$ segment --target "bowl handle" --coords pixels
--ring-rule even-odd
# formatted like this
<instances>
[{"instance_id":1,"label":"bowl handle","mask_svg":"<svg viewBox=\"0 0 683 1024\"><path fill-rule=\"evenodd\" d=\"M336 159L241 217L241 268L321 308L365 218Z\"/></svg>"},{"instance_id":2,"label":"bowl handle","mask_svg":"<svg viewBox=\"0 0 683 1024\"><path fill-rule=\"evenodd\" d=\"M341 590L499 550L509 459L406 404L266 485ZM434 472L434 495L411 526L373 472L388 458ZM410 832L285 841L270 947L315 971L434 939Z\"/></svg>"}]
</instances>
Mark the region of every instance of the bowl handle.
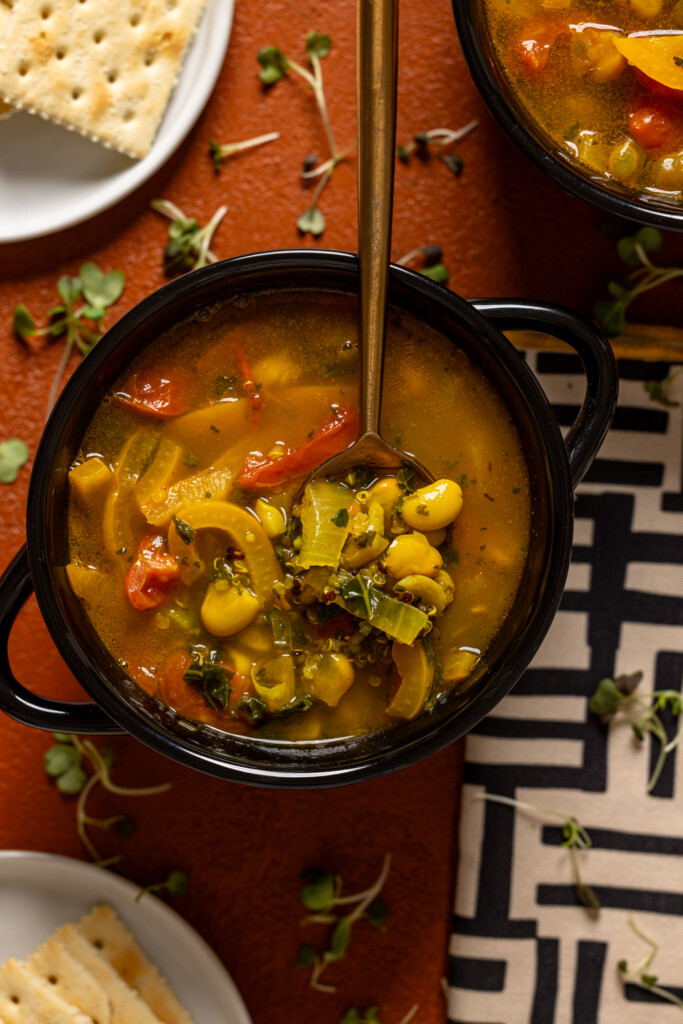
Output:
<instances>
[{"instance_id":1,"label":"bowl handle","mask_svg":"<svg viewBox=\"0 0 683 1024\"><path fill-rule=\"evenodd\" d=\"M572 484L575 489L590 466L608 431L615 411L618 392L618 373L614 356L608 341L590 320L568 308L553 304L515 299L476 300L471 304L488 318L496 320L501 330L529 330L549 334L570 345L580 357L586 376L586 394L577 418L565 438Z\"/></svg>"},{"instance_id":2,"label":"bowl handle","mask_svg":"<svg viewBox=\"0 0 683 1024\"><path fill-rule=\"evenodd\" d=\"M57 701L30 692L15 679L9 665L8 650L10 632L19 611L33 590L26 548L25 545L13 559L0 580L0 708L11 717L23 724L48 731L75 734L102 734L117 733L122 731L95 703Z\"/></svg>"}]
</instances>

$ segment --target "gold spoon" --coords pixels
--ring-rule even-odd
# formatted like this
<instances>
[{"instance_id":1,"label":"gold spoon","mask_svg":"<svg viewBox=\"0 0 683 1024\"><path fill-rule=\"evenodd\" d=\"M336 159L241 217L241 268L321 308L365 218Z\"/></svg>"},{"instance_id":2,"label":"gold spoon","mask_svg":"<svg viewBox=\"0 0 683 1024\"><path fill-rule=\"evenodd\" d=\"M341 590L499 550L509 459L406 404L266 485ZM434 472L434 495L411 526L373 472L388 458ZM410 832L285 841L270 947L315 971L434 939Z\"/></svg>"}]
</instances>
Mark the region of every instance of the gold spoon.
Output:
<instances>
[{"instance_id":1,"label":"gold spoon","mask_svg":"<svg viewBox=\"0 0 683 1024\"><path fill-rule=\"evenodd\" d=\"M358 339L360 359L359 397L360 437L348 449L324 462L305 482L321 477L341 476L362 465L393 473L404 464L412 468L420 483L433 482L434 476L413 456L388 444L379 434L389 274L395 147L395 136L398 0L357 0L358 231L359 235L359 304Z\"/></svg>"}]
</instances>

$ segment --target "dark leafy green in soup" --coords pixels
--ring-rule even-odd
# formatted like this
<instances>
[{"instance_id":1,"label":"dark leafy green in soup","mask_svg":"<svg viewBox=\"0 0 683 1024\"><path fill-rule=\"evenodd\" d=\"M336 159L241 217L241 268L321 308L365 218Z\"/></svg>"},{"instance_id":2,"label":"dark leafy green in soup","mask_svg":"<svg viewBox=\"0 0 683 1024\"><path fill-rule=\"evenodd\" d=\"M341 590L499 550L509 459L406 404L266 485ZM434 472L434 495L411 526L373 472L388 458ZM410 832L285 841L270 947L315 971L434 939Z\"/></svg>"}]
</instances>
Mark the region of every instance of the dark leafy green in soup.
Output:
<instances>
[{"instance_id":1,"label":"dark leafy green in soup","mask_svg":"<svg viewBox=\"0 0 683 1024\"><path fill-rule=\"evenodd\" d=\"M418 715L453 687L464 687L498 632L517 591L525 562L530 524L529 479L518 436L505 405L467 355L439 334L405 315L390 316L382 430L387 439L423 460L438 481L421 489L408 469L380 477L360 467L343 479L314 481L300 494L306 476L329 456L348 447L358 434L356 316L353 300L333 293L297 292L252 295L204 312L152 343L102 400L70 470L68 578L101 641L133 681L180 715L229 732L293 740L312 740L368 733Z\"/></svg>"},{"instance_id":2,"label":"dark leafy green in soup","mask_svg":"<svg viewBox=\"0 0 683 1024\"><path fill-rule=\"evenodd\" d=\"M483 0L496 55L515 92L562 153L581 162L594 174L638 191L658 192L678 197L683 193L683 3L679 0Z\"/></svg>"}]
</instances>

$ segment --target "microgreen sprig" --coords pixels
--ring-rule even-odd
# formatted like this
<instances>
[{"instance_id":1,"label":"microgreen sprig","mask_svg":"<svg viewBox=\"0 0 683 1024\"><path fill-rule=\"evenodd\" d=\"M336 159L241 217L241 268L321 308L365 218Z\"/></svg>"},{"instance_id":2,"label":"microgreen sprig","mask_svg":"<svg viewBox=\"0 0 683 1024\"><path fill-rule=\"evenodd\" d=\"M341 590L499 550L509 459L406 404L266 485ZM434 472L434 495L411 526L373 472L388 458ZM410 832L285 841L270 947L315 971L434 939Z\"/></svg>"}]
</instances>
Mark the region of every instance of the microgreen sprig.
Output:
<instances>
[{"instance_id":1,"label":"microgreen sprig","mask_svg":"<svg viewBox=\"0 0 683 1024\"><path fill-rule=\"evenodd\" d=\"M583 882L580 869L579 856L580 851L588 849L592 846L592 841L587 831L575 817L564 812L497 794L481 793L477 798L513 807L536 816L545 816L562 821L563 847L569 849L575 878L576 892L578 900L588 911L597 913L602 906L594 890Z\"/></svg>"},{"instance_id":2,"label":"microgreen sprig","mask_svg":"<svg viewBox=\"0 0 683 1024\"><path fill-rule=\"evenodd\" d=\"M594 303L593 312L599 325L608 337L617 337L624 331L626 324L626 309L640 295L683 276L683 268L657 267L647 254L657 252L662 248L663 240L662 233L654 227L643 227L633 234L621 237L617 243L617 255L627 266L636 268L624 281L610 280L607 286L611 298Z\"/></svg>"},{"instance_id":3,"label":"microgreen sprig","mask_svg":"<svg viewBox=\"0 0 683 1024\"><path fill-rule=\"evenodd\" d=\"M24 442L17 438L10 438L0 444L0 483L9 484L13 483L17 478L19 471L27 461L29 457L29 448Z\"/></svg>"},{"instance_id":4,"label":"microgreen sprig","mask_svg":"<svg viewBox=\"0 0 683 1024\"><path fill-rule=\"evenodd\" d=\"M319 237L325 229L325 218L318 205L324 190L337 166L355 147L350 146L343 150L338 149L329 118L323 82L321 62L330 52L332 41L329 35L311 31L306 37L305 48L312 70L287 57L280 49L274 46L265 47L256 55L261 68L259 75L262 83L269 88L286 76L288 71L292 71L304 80L311 88L322 122L329 150L329 158L321 163L307 158L304 162L302 173L303 181L320 177L309 206L297 219L297 228L304 234L309 233L314 237Z\"/></svg>"},{"instance_id":5,"label":"microgreen sprig","mask_svg":"<svg viewBox=\"0 0 683 1024\"><path fill-rule=\"evenodd\" d=\"M670 374L662 380L649 380L644 382L643 386L651 401L658 403L666 407L676 407L680 406L680 402L671 398L670 389L675 379L683 373L683 368L679 368L678 370Z\"/></svg>"},{"instance_id":6,"label":"microgreen sprig","mask_svg":"<svg viewBox=\"0 0 683 1024\"><path fill-rule=\"evenodd\" d=\"M421 265L415 268L423 275L441 284L447 284L449 280L449 271L443 263L443 254L440 245L428 244L413 250L403 256L396 261L397 265L410 266L418 261Z\"/></svg>"},{"instance_id":7,"label":"microgreen sprig","mask_svg":"<svg viewBox=\"0 0 683 1024\"><path fill-rule=\"evenodd\" d=\"M138 788L122 787L112 781L110 773L113 757L112 748L98 748L91 740L68 734L52 734L57 743L49 748L44 755L44 767L47 775L54 778L57 790L64 795L78 795L76 810L77 831L83 845L98 866L108 867L119 862L120 854L103 860L88 834L87 827L96 827L107 831L114 827L120 835L131 835L132 823L125 815L116 815L102 820L88 815L86 808L87 801L94 788L99 784L110 793L121 796L150 796L166 792L170 787L169 783L154 786ZM88 772L84 762L88 762Z\"/></svg>"},{"instance_id":8,"label":"microgreen sprig","mask_svg":"<svg viewBox=\"0 0 683 1024\"><path fill-rule=\"evenodd\" d=\"M438 128L417 132L409 144L397 146L397 156L400 162L406 164L410 162L410 158L413 153L424 159L429 155L430 150L435 150L440 158L457 178L461 175L464 163L459 154L455 151L445 152L445 148L453 145L463 139L473 131L479 124L478 120L473 120L461 128L456 130L444 128Z\"/></svg>"},{"instance_id":9,"label":"microgreen sprig","mask_svg":"<svg viewBox=\"0 0 683 1024\"><path fill-rule=\"evenodd\" d=\"M212 160L216 174L220 173L223 160L227 159L239 153L267 144L280 138L280 132L271 132L266 134L245 140L230 143L220 144L214 140L210 140L209 145L209 154Z\"/></svg>"},{"instance_id":10,"label":"microgreen sprig","mask_svg":"<svg viewBox=\"0 0 683 1024\"><path fill-rule=\"evenodd\" d=\"M652 792L658 781L668 755L677 745L683 735L683 727L679 729L670 741L665 727L658 713L667 709L675 716L680 716L683 705L682 694L675 690L654 691L646 694L634 693L642 679L642 671L628 675L623 675L614 679L606 678L601 680L589 703L589 709L607 723L618 711L625 714L638 740L642 742L647 731L658 740L660 747L659 755L647 785L647 793Z\"/></svg>"},{"instance_id":11,"label":"microgreen sprig","mask_svg":"<svg viewBox=\"0 0 683 1024\"><path fill-rule=\"evenodd\" d=\"M372 1006L368 1007L364 1010L360 1010L353 1006L347 1009L340 1020L340 1024L382 1024L378 1006ZM418 1004L414 1004L398 1024L408 1024L413 1019L419 1008Z\"/></svg>"},{"instance_id":12,"label":"microgreen sprig","mask_svg":"<svg viewBox=\"0 0 683 1024\"><path fill-rule=\"evenodd\" d=\"M187 873L181 870L173 870L163 882L148 885L140 889L139 893L135 896L135 901L139 902L146 894L151 893L159 895L166 890L170 895L177 897L183 897L187 895L189 881Z\"/></svg>"},{"instance_id":13,"label":"microgreen sprig","mask_svg":"<svg viewBox=\"0 0 683 1024\"><path fill-rule=\"evenodd\" d=\"M622 980L636 985L683 1009L683 1000L669 991L657 986L658 977L648 971L659 949L659 943L640 928L636 923L633 917L629 914L628 919L629 925L636 935L640 938L650 947L648 951L635 966L630 967L625 959L619 960L618 969Z\"/></svg>"},{"instance_id":14,"label":"microgreen sprig","mask_svg":"<svg viewBox=\"0 0 683 1024\"><path fill-rule=\"evenodd\" d=\"M311 968L310 987L322 992L332 993L336 991L335 987L321 982L320 978L327 965L345 957L350 942L353 925L363 918L376 928L382 927L386 922L388 914L385 902L378 897L388 877L392 856L386 853L378 879L366 891L347 896L341 895L342 883L340 876L314 869L302 872L302 880L306 882L300 893L300 897L305 907L314 912L302 919L301 925L316 924L332 925L328 947L321 955L310 943L301 943L296 960L297 965ZM353 906L348 913L339 915L332 912L336 907Z\"/></svg>"},{"instance_id":15,"label":"microgreen sprig","mask_svg":"<svg viewBox=\"0 0 683 1024\"><path fill-rule=\"evenodd\" d=\"M202 228L196 219L188 217L173 202L163 199L154 199L150 204L155 211L171 220L168 230L169 240L164 250L164 270L168 274L200 268L218 261L218 257L211 251L210 246L214 233L227 212L227 206L220 206L206 225Z\"/></svg>"},{"instance_id":16,"label":"microgreen sprig","mask_svg":"<svg viewBox=\"0 0 683 1024\"><path fill-rule=\"evenodd\" d=\"M81 265L78 277L61 276L56 284L61 303L48 310L47 317L50 323L38 329L31 314L25 305L20 304L15 307L13 319L13 329L21 340L44 336L55 338L65 335L64 351L52 384L48 400L47 413L51 411L57 396L61 380L74 346L84 356L104 333L103 320L107 309L119 299L125 286L125 274L120 270L114 270L108 273L104 272L93 261Z\"/></svg>"}]
</instances>

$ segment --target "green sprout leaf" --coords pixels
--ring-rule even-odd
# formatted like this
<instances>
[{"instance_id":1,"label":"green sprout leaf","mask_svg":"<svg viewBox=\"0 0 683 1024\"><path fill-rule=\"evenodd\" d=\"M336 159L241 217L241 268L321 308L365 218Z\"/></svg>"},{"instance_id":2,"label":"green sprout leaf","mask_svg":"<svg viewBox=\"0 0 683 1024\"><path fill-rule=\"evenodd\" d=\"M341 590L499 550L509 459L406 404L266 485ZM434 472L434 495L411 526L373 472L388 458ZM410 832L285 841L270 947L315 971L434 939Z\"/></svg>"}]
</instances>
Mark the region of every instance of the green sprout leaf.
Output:
<instances>
[{"instance_id":1,"label":"green sprout leaf","mask_svg":"<svg viewBox=\"0 0 683 1024\"><path fill-rule=\"evenodd\" d=\"M445 265L441 263L431 266L425 267L419 272L424 276L438 283L447 284L449 280L449 272Z\"/></svg>"},{"instance_id":2,"label":"green sprout leaf","mask_svg":"<svg viewBox=\"0 0 683 1024\"><path fill-rule=\"evenodd\" d=\"M594 713L602 717L612 715L617 711L621 704L624 695L618 688L612 678L605 678L600 681L595 692L589 702L589 709Z\"/></svg>"},{"instance_id":3,"label":"green sprout leaf","mask_svg":"<svg viewBox=\"0 0 683 1024\"><path fill-rule=\"evenodd\" d=\"M48 749L44 756L44 767L48 776L55 777L62 775L75 765L80 765L81 760L81 756L77 750L71 745L60 743Z\"/></svg>"},{"instance_id":4,"label":"green sprout leaf","mask_svg":"<svg viewBox=\"0 0 683 1024\"><path fill-rule=\"evenodd\" d=\"M326 225L324 216L317 206L311 206L302 213L297 220L296 225L299 231L303 234L309 233L316 238L323 234Z\"/></svg>"},{"instance_id":5,"label":"green sprout leaf","mask_svg":"<svg viewBox=\"0 0 683 1024\"><path fill-rule=\"evenodd\" d=\"M342 917L337 922L332 933L329 952L334 959L340 959L345 956L350 941L351 933L351 923L348 917Z\"/></svg>"},{"instance_id":6,"label":"green sprout leaf","mask_svg":"<svg viewBox=\"0 0 683 1024\"><path fill-rule=\"evenodd\" d=\"M82 284L79 277L72 278L66 275L62 275L58 280L57 285L57 290L60 296L67 307L71 305L81 297L82 291Z\"/></svg>"},{"instance_id":7,"label":"green sprout leaf","mask_svg":"<svg viewBox=\"0 0 683 1024\"><path fill-rule=\"evenodd\" d=\"M164 269L167 275L203 267L210 263L217 262L218 257L211 251L210 245L215 232L227 211L227 206L220 206L205 226L201 227L195 218L188 217L171 201L163 199L154 199L150 204L155 211L168 218L171 222L168 229L169 240L164 250Z\"/></svg>"},{"instance_id":8,"label":"green sprout leaf","mask_svg":"<svg viewBox=\"0 0 683 1024\"><path fill-rule=\"evenodd\" d=\"M596 320L607 337L616 337L623 333L626 325L625 302L621 300L615 302L611 302L607 300L602 300L595 303L593 307L593 313Z\"/></svg>"},{"instance_id":9,"label":"green sprout leaf","mask_svg":"<svg viewBox=\"0 0 683 1024\"><path fill-rule=\"evenodd\" d=\"M300 890L300 898L306 908L313 911L319 911L328 907L334 899L337 887L335 875L328 873L321 873L310 870L303 876L311 880Z\"/></svg>"},{"instance_id":10,"label":"green sprout leaf","mask_svg":"<svg viewBox=\"0 0 683 1024\"><path fill-rule=\"evenodd\" d=\"M19 338L25 340L33 336L36 332L36 327L32 317L25 305L20 304L15 307L13 319L13 330Z\"/></svg>"},{"instance_id":11,"label":"green sprout leaf","mask_svg":"<svg viewBox=\"0 0 683 1024\"><path fill-rule=\"evenodd\" d=\"M63 795L75 795L81 793L87 781L87 776L84 770L80 764L75 764L59 775L56 781L56 787Z\"/></svg>"},{"instance_id":12,"label":"green sprout leaf","mask_svg":"<svg viewBox=\"0 0 683 1024\"><path fill-rule=\"evenodd\" d=\"M104 310L116 302L122 295L125 285L125 274L120 270L114 270L108 273L102 272L94 262L87 262L80 267L80 279L84 298L89 302L91 307L100 307L100 316L104 314ZM89 316L90 314L87 310L84 315Z\"/></svg>"},{"instance_id":13,"label":"green sprout leaf","mask_svg":"<svg viewBox=\"0 0 683 1024\"><path fill-rule=\"evenodd\" d=\"M626 328L626 308L641 294L682 276L683 268L660 267L653 264L648 254L659 251L663 243L662 233L656 228L646 227L640 229L633 234L624 236L617 240L616 249L619 259L628 266L634 268L625 283L610 281L607 286L613 301L601 300L594 305L593 312L599 325L608 337L618 337Z\"/></svg>"},{"instance_id":14,"label":"green sprout leaf","mask_svg":"<svg viewBox=\"0 0 683 1024\"><path fill-rule=\"evenodd\" d=\"M270 87L286 75L288 66L288 62L281 50L273 46L269 46L262 49L257 55L257 61L261 66L261 70L259 76L263 84Z\"/></svg>"},{"instance_id":15,"label":"green sprout leaf","mask_svg":"<svg viewBox=\"0 0 683 1024\"><path fill-rule=\"evenodd\" d=\"M666 407L676 407L680 406L680 402L672 399L670 393L670 388L674 381L683 371L681 369L671 374L666 378L662 380L652 380L644 382L644 389L649 396L650 400Z\"/></svg>"},{"instance_id":16,"label":"green sprout leaf","mask_svg":"<svg viewBox=\"0 0 683 1024\"><path fill-rule=\"evenodd\" d=\"M138 903L146 894L151 893L159 897L165 891L171 895L177 897L185 897L187 894L189 881L187 873L181 870L175 870L170 873L165 881L149 885L140 889L134 900Z\"/></svg>"},{"instance_id":17,"label":"green sprout leaf","mask_svg":"<svg viewBox=\"0 0 683 1024\"><path fill-rule=\"evenodd\" d=\"M309 943L301 943L298 949L295 961L296 966L310 967L314 965L318 959L318 956L315 948Z\"/></svg>"},{"instance_id":18,"label":"green sprout leaf","mask_svg":"<svg viewBox=\"0 0 683 1024\"><path fill-rule=\"evenodd\" d=\"M18 438L12 438L0 443L0 483L11 484L17 479L19 471L27 461L29 457L29 450L27 445Z\"/></svg>"},{"instance_id":19,"label":"green sprout leaf","mask_svg":"<svg viewBox=\"0 0 683 1024\"><path fill-rule=\"evenodd\" d=\"M370 903L365 912L365 918L374 928L381 928L386 924L388 917L388 909L385 902L381 898L377 898Z\"/></svg>"},{"instance_id":20,"label":"green sprout leaf","mask_svg":"<svg viewBox=\"0 0 683 1024\"><path fill-rule=\"evenodd\" d=\"M331 49L332 43L331 37L327 34L322 34L312 31L307 35L305 44L306 52L311 56L315 56L319 59L325 58L329 53Z\"/></svg>"}]
</instances>

